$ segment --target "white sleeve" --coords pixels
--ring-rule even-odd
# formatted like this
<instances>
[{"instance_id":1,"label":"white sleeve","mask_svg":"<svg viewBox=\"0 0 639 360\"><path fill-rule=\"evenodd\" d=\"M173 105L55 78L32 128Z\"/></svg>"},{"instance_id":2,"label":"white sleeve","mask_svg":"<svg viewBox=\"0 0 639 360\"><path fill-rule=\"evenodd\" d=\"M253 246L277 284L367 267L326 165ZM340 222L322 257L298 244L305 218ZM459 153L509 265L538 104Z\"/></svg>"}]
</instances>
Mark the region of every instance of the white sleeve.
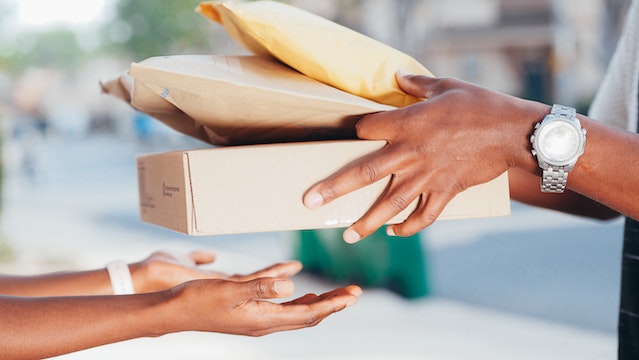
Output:
<instances>
[{"instance_id":1,"label":"white sleeve","mask_svg":"<svg viewBox=\"0 0 639 360\"><path fill-rule=\"evenodd\" d=\"M610 63L606 74L591 105L589 116L593 118L614 126L637 132L639 85L639 0L633 0L626 17L626 24Z\"/></svg>"}]
</instances>

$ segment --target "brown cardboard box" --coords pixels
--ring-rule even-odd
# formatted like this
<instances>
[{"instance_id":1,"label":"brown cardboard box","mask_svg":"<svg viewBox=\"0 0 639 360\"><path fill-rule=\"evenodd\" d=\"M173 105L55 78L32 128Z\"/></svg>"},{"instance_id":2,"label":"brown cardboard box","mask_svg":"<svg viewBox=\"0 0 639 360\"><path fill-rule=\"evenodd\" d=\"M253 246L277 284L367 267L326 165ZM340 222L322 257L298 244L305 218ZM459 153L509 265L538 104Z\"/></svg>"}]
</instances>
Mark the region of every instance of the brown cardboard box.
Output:
<instances>
[{"instance_id":1,"label":"brown cardboard box","mask_svg":"<svg viewBox=\"0 0 639 360\"><path fill-rule=\"evenodd\" d=\"M384 141L342 140L296 143L256 145L180 151L139 156L137 161L139 182L141 217L143 221L193 235L207 235L346 227L361 217L383 191L388 182L388 178L342 197L316 210L309 210L303 206L302 196L311 185L331 174L346 164L383 146ZM439 219L452 219L509 215L510 207L507 174L490 182L470 188L453 199L441 215ZM412 206L389 222L401 222L412 210Z\"/></svg>"}]
</instances>

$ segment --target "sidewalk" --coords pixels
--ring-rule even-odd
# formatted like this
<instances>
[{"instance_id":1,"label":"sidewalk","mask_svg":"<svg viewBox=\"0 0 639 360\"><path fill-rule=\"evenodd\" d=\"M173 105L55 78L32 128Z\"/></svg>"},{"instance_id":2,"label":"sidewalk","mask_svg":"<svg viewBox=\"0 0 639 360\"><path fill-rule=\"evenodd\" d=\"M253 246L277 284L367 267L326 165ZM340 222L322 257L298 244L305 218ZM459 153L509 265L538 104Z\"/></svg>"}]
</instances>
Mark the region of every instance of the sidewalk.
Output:
<instances>
[{"instance_id":1,"label":"sidewalk","mask_svg":"<svg viewBox=\"0 0 639 360\"><path fill-rule=\"evenodd\" d=\"M614 328L618 285L618 251L620 247L620 223L600 224L514 206L512 216L508 218L440 222L423 234L435 293L427 299L407 301L383 290L367 289L356 306L327 319L314 328L256 338L188 332L151 339L138 339L71 354L60 359L317 359L439 359L443 360L482 359L614 359L616 348ZM141 223L138 216L134 154L158 148L142 149L127 139L90 138L86 139L47 139L39 145L34 156L36 173L31 179L11 164L6 172L1 227L2 233L14 250L15 262L0 265L2 271L25 273L65 269L99 267L114 259L139 260L158 248L186 252L201 247L217 251L219 260L214 267L229 272L248 272L272 263L290 258L290 245L283 234L273 233L193 238ZM295 277L298 296L307 292L321 292L335 286L305 275Z\"/></svg>"}]
</instances>

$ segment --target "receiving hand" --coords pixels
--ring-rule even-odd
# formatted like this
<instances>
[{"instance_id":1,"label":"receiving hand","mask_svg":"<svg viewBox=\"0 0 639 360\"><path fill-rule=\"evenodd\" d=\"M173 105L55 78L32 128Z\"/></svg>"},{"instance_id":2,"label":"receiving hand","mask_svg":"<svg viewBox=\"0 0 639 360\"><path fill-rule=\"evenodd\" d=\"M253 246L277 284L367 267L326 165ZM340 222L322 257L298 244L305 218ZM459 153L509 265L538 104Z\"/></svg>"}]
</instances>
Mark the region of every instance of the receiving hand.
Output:
<instances>
[{"instance_id":1,"label":"receiving hand","mask_svg":"<svg viewBox=\"0 0 639 360\"><path fill-rule=\"evenodd\" d=\"M302 266L300 262L292 261L275 264L264 269L245 275L232 275L200 267L201 265L212 264L215 259L215 254L209 251L200 250L184 255L175 255L167 252L157 251L144 260L130 265L135 289L139 293L163 290L188 281L198 279L225 279L237 281L245 281L263 277L282 277L287 278L296 274L301 270Z\"/></svg>"},{"instance_id":2,"label":"receiving hand","mask_svg":"<svg viewBox=\"0 0 639 360\"><path fill-rule=\"evenodd\" d=\"M271 302L266 300L291 296L294 291L293 281L286 279L269 277L242 281L218 280L196 280L182 284L170 290L171 296L175 296L176 304L180 315L173 318L180 323L175 324L185 330L208 331L253 336L259 336L278 331L291 330L314 326L328 316L357 302L361 289L354 285L336 289L320 295L308 294L288 302L280 303Z\"/></svg>"}]
</instances>

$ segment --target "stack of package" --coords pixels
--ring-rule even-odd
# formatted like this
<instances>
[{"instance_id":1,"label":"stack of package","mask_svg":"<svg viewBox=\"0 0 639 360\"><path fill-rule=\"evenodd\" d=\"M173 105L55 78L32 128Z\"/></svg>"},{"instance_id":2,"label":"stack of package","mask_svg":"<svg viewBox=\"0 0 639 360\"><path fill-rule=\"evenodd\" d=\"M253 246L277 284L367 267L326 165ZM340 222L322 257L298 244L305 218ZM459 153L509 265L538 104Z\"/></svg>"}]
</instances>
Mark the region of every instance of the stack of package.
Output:
<instances>
[{"instance_id":1,"label":"stack of package","mask_svg":"<svg viewBox=\"0 0 639 360\"><path fill-rule=\"evenodd\" d=\"M212 148L143 155L138 158L141 220L188 234L207 235L272 231L337 228L348 226L364 214L388 184L388 178L336 200L317 210L307 210L302 203L302 196L311 185L333 173L344 165L384 146L386 142L357 140L355 133L355 122L366 114L406 106L421 100L407 95L400 90L395 80L395 73L400 70L416 74L430 75L429 71L411 57L379 42L321 17L286 4L269 1L235 2L201 2L196 12L221 24L232 38L254 54L241 56L193 56L187 55L156 57L131 65L127 75L103 85L106 91L128 101L132 107L149 115L180 132L212 144ZM452 200L439 219L449 219L507 215L510 210L506 175L495 180L470 188ZM412 211L410 207L389 222L400 222Z\"/></svg>"},{"instance_id":2,"label":"stack of package","mask_svg":"<svg viewBox=\"0 0 639 360\"><path fill-rule=\"evenodd\" d=\"M386 188L389 177L344 196L314 211L303 207L302 196L309 187L349 163L385 146L386 142L357 140L355 132L355 123L366 114L402 107L421 101L402 92L395 81L395 73L400 70L415 74L432 75L429 71L411 57L379 42L321 17L282 3L267 1L245 2L203 2L196 9L200 14L221 24L230 36L253 54L246 56L169 56L152 58L131 65L128 74L103 85L105 91L128 101L132 107L151 116L178 131L214 145L210 148L143 155L137 159L141 217L143 221L193 235L208 235L274 231L290 231L297 239L296 257L303 262L305 269L340 282L388 288L410 299L429 293L425 255L419 235L394 242L381 230L356 245L346 245L340 240L339 231L360 218ZM507 179L505 174L493 181L470 188L455 196L438 219L453 219L507 215L510 211ZM413 209L413 204L388 223L402 222Z\"/></svg>"}]
</instances>

